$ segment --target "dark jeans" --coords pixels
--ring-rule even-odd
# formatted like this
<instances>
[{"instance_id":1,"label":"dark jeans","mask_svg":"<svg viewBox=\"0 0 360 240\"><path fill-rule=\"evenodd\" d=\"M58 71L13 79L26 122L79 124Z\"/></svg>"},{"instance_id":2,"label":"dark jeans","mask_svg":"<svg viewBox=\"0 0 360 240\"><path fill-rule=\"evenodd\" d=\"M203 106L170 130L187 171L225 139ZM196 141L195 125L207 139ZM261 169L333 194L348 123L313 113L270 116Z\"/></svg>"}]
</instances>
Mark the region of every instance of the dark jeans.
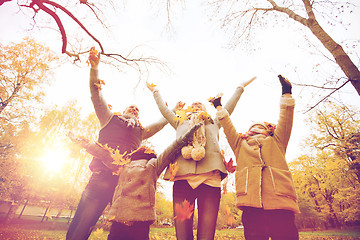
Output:
<instances>
[{"instance_id":1,"label":"dark jeans","mask_svg":"<svg viewBox=\"0 0 360 240\"><path fill-rule=\"evenodd\" d=\"M200 240L213 240L215 235L216 225L221 195L221 189L217 187L212 187L205 184L200 185L194 189L190 186L186 180L180 180L174 182L173 189L173 207L175 210L175 204L181 204L185 199L191 203L189 204L194 204L197 198L198 216L197 239ZM185 221L175 220L176 236L178 240L193 240L193 215L191 219L183 220ZM176 216L176 213L174 209L174 216Z\"/></svg>"},{"instance_id":2,"label":"dark jeans","mask_svg":"<svg viewBox=\"0 0 360 240\"><path fill-rule=\"evenodd\" d=\"M299 236L298 231L295 225L295 215L292 211L286 210L266 210L259 208L246 207L243 211L242 218L242 223L243 221L245 240L268 240L270 236L272 240L298 240Z\"/></svg>"},{"instance_id":3,"label":"dark jeans","mask_svg":"<svg viewBox=\"0 0 360 240\"><path fill-rule=\"evenodd\" d=\"M134 222L132 226L131 224L130 226L120 223L116 222L113 222L111 226L109 235L108 236L108 240L148 240L149 238L149 234L151 222Z\"/></svg>"},{"instance_id":4,"label":"dark jeans","mask_svg":"<svg viewBox=\"0 0 360 240\"><path fill-rule=\"evenodd\" d=\"M95 225L102 213L105 208L112 199L113 194L118 181L118 176L114 175L110 172L105 172L103 173L94 173L91 177L83 193L78 205L76 212L67 232L66 239L69 240L86 240L90 236L93 226Z\"/></svg>"}]
</instances>

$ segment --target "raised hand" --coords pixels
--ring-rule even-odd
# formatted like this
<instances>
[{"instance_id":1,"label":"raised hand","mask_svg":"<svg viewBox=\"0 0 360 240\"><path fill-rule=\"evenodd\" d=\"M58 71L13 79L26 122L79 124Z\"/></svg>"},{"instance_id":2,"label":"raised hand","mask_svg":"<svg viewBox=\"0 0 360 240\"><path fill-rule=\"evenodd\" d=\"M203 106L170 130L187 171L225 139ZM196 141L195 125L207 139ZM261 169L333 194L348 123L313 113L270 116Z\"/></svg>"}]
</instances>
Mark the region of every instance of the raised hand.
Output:
<instances>
[{"instance_id":1,"label":"raised hand","mask_svg":"<svg viewBox=\"0 0 360 240\"><path fill-rule=\"evenodd\" d=\"M98 52L93 46L90 50L89 56L88 60L91 66L91 68L97 69L98 66L100 61L100 52Z\"/></svg>"},{"instance_id":2,"label":"raised hand","mask_svg":"<svg viewBox=\"0 0 360 240\"><path fill-rule=\"evenodd\" d=\"M221 101L222 94L219 94L215 97L213 97L209 99L209 102L217 109L222 106Z\"/></svg>"},{"instance_id":3,"label":"raised hand","mask_svg":"<svg viewBox=\"0 0 360 240\"><path fill-rule=\"evenodd\" d=\"M249 80L245 81L241 84L244 88L255 80L257 77L254 77Z\"/></svg>"},{"instance_id":4,"label":"raised hand","mask_svg":"<svg viewBox=\"0 0 360 240\"><path fill-rule=\"evenodd\" d=\"M278 77L282 86L282 92L283 96L285 94L291 94L292 92L292 86L289 80L280 75L278 75Z\"/></svg>"},{"instance_id":5,"label":"raised hand","mask_svg":"<svg viewBox=\"0 0 360 240\"><path fill-rule=\"evenodd\" d=\"M148 83L147 81L146 83L147 87L153 94L156 90L157 92L156 85Z\"/></svg>"}]
</instances>

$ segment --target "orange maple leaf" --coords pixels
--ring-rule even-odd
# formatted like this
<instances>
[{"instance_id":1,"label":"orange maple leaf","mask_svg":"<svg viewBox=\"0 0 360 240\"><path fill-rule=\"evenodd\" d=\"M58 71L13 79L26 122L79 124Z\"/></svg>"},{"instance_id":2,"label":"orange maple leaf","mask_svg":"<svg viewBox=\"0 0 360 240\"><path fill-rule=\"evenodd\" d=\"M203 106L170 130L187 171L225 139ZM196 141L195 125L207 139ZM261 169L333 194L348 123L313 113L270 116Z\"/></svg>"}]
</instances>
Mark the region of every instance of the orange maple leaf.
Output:
<instances>
[{"instance_id":1,"label":"orange maple leaf","mask_svg":"<svg viewBox=\"0 0 360 240\"><path fill-rule=\"evenodd\" d=\"M235 172L236 168L236 165L233 165L233 161L231 157L229 161L230 162L226 162L224 159L224 163L228 172L231 173Z\"/></svg>"},{"instance_id":2,"label":"orange maple leaf","mask_svg":"<svg viewBox=\"0 0 360 240\"><path fill-rule=\"evenodd\" d=\"M128 152L124 152L122 155L118 149L116 149L113 153L112 157L113 161L113 164L117 165L122 166L130 162L131 161L129 157L126 157L126 153Z\"/></svg>"},{"instance_id":3,"label":"orange maple leaf","mask_svg":"<svg viewBox=\"0 0 360 240\"><path fill-rule=\"evenodd\" d=\"M169 165L170 176L169 179L170 181L174 181L174 179L179 168L179 166L177 162L174 163Z\"/></svg>"},{"instance_id":4,"label":"orange maple leaf","mask_svg":"<svg viewBox=\"0 0 360 240\"><path fill-rule=\"evenodd\" d=\"M156 85L152 83L148 83L148 86L151 88L153 88L157 86L158 85Z\"/></svg>"},{"instance_id":5,"label":"orange maple leaf","mask_svg":"<svg viewBox=\"0 0 360 240\"><path fill-rule=\"evenodd\" d=\"M181 222L192 217L194 210L194 204L190 204L190 202L185 199L181 204L175 203L175 211L176 215L174 219L181 221Z\"/></svg>"}]
</instances>

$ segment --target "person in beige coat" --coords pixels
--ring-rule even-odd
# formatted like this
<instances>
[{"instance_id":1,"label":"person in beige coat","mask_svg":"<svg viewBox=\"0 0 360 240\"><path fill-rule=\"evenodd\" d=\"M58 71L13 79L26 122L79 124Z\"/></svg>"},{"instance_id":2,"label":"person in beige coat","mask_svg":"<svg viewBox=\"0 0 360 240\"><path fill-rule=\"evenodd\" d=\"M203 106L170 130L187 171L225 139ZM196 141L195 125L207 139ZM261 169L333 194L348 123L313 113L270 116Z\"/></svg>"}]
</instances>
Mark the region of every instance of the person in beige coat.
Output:
<instances>
[{"instance_id":1,"label":"person in beige coat","mask_svg":"<svg viewBox=\"0 0 360 240\"><path fill-rule=\"evenodd\" d=\"M175 220L176 237L180 240L188 240L193 239L193 214L189 219L179 220L178 216L179 214L176 210L179 205L181 206L186 199L192 206L197 199L198 215L197 240L213 240L215 233L221 195L221 180L227 176L227 171L223 159L222 152L219 145L219 131L221 126L216 117L214 120L205 117L204 124L196 133L198 142L204 142L204 150L203 158L196 159L184 157L184 154L178 156L175 161L178 165L178 169L174 175L173 196L173 205ZM175 113L169 109L161 97L157 89L148 85L148 87L152 92L160 111L170 124L176 131L177 136L181 135L191 127L194 123L194 116L202 117L207 116L205 106L199 102L192 103L190 113L184 121L179 121ZM245 81L236 88L234 93L227 103L224 107L230 113L232 113L246 86L252 82L255 78ZM166 169L164 180L170 180L170 168Z\"/></svg>"},{"instance_id":2,"label":"person in beige coat","mask_svg":"<svg viewBox=\"0 0 360 240\"><path fill-rule=\"evenodd\" d=\"M237 132L232 122L226 109L221 107L220 97L212 101L217 110L217 116L223 128L228 141L236 157L237 166L235 175L236 179L236 200L237 207L243 211L242 220L244 227L245 240L255 240L269 239L270 236L272 240L287 240L298 239L298 231L295 225L295 214L300 212L291 173L286 162L285 155L292 128L295 102L291 95L291 83L286 79L279 75L280 82L282 86L282 96L280 102L280 117L277 125L264 122L255 123L250 127L248 133L242 134Z\"/></svg>"},{"instance_id":3,"label":"person in beige coat","mask_svg":"<svg viewBox=\"0 0 360 240\"><path fill-rule=\"evenodd\" d=\"M108 237L108 240L144 240L149 239L149 235L150 225L156 220L155 203L156 183L159 177L165 168L176 159L180 152L182 147L186 145L192 138L194 133L203 123L198 123L178 138L165 149L163 153L158 156L153 150L145 146L141 146L136 150L128 154L121 155L115 154L99 144L87 141L70 136L72 140L80 145L95 157L102 159L104 163L112 173L118 175L119 179L114 194L111 207L108 214L108 218L112 223Z\"/></svg>"}]
</instances>

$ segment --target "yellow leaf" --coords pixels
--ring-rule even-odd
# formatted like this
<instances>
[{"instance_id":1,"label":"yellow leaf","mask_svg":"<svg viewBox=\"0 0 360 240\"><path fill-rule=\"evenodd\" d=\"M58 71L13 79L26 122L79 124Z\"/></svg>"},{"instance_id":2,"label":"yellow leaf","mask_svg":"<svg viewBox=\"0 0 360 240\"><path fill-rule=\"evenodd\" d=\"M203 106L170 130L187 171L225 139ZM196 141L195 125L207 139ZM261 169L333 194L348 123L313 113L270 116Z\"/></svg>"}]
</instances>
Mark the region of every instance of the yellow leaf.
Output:
<instances>
[{"instance_id":1,"label":"yellow leaf","mask_svg":"<svg viewBox=\"0 0 360 240\"><path fill-rule=\"evenodd\" d=\"M175 121L179 121L180 125L181 124L187 119L187 115L185 110L181 109L182 110L177 110L176 113L176 117L174 119Z\"/></svg>"},{"instance_id":2,"label":"yellow leaf","mask_svg":"<svg viewBox=\"0 0 360 240\"><path fill-rule=\"evenodd\" d=\"M117 165L122 166L130 162L131 161L130 158L126 157L126 153L125 151L122 155L118 149L117 148L114 152L113 156L112 154L113 164Z\"/></svg>"},{"instance_id":3,"label":"yellow leaf","mask_svg":"<svg viewBox=\"0 0 360 240\"><path fill-rule=\"evenodd\" d=\"M174 181L174 179L179 168L179 166L177 162L174 163L169 165L170 176L169 179L170 181Z\"/></svg>"},{"instance_id":4,"label":"yellow leaf","mask_svg":"<svg viewBox=\"0 0 360 240\"><path fill-rule=\"evenodd\" d=\"M154 83L150 83L147 85L151 88L153 88L157 86L158 85L152 84Z\"/></svg>"}]
</instances>

